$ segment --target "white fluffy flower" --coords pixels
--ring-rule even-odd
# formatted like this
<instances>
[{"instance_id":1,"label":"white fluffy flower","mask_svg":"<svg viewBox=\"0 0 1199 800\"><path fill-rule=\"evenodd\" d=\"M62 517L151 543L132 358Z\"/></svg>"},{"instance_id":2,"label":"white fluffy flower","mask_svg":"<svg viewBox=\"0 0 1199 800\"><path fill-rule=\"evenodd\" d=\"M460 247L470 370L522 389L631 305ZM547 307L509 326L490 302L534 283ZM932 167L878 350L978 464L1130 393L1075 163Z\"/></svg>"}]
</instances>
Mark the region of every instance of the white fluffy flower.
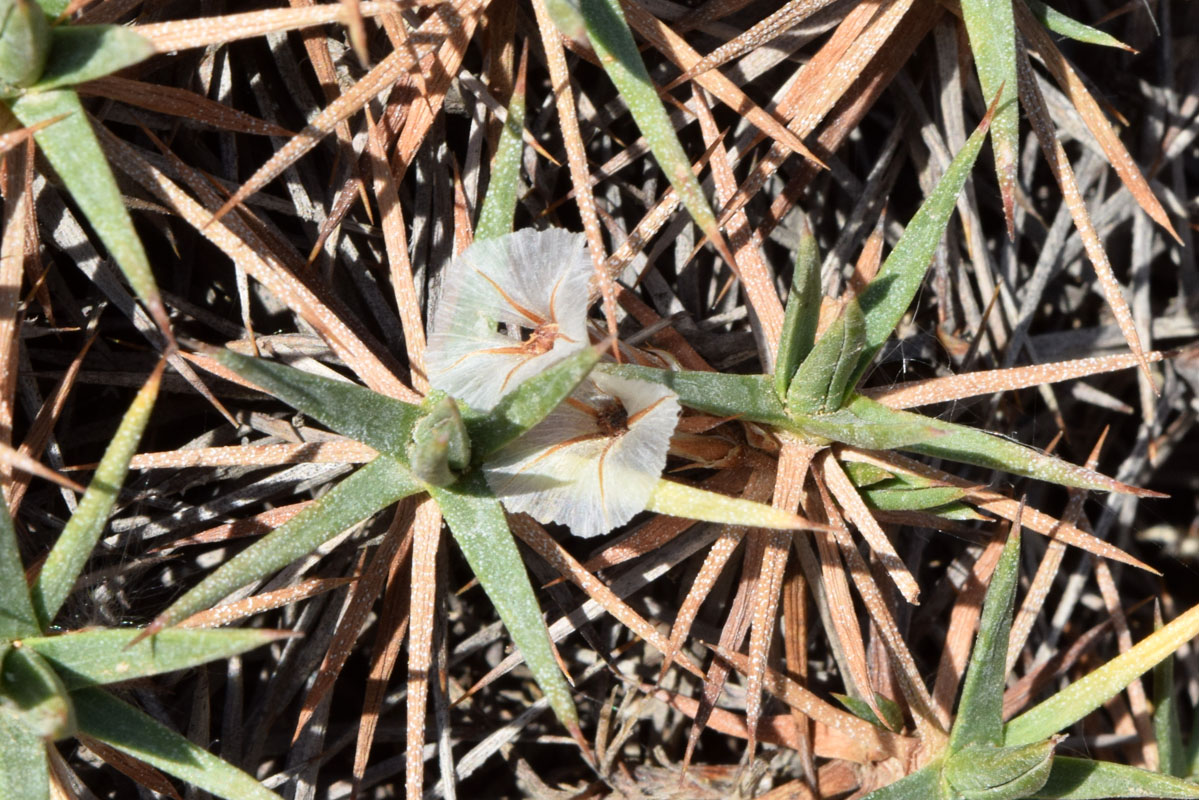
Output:
<instances>
[{"instance_id":1,"label":"white fluffy flower","mask_svg":"<svg viewBox=\"0 0 1199 800\"><path fill-rule=\"evenodd\" d=\"M681 410L675 394L660 385L593 372L565 402L525 435L498 451L483 467L489 486L511 512L526 512L541 522L555 522L568 526L574 534L585 537L599 535L627 522L645 508L665 466L669 444Z\"/></svg>"},{"instance_id":2,"label":"white fluffy flower","mask_svg":"<svg viewBox=\"0 0 1199 800\"><path fill-rule=\"evenodd\" d=\"M557 229L542 231L526 230L474 243L449 265L444 279L445 291L433 317L426 359L431 384L478 409L488 411L519 384L588 344L587 329L588 284L593 271L584 236Z\"/></svg>"}]
</instances>

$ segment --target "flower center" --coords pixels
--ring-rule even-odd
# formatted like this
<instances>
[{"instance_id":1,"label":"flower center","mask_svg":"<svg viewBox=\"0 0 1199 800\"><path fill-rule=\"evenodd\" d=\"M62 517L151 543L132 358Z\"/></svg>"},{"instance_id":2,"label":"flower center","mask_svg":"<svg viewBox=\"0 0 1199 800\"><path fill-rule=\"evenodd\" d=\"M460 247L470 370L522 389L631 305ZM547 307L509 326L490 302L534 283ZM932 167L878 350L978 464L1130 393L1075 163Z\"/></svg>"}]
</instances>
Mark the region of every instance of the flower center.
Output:
<instances>
[{"instance_id":1,"label":"flower center","mask_svg":"<svg viewBox=\"0 0 1199 800\"><path fill-rule=\"evenodd\" d=\"M628 412L620 401L616 399L604 401L596 407L596 423L598 431L604 436L613 438L621 436L628 431Z\"/></svg>"},{"instance_id":2,"label":"flower center","mask_svg":"<svg viewBox=\"0 0 1199 800\"><path fill-rule=\"evenodd\" d=\"M521 348L524 352L531 355L540 355L552 349L555 341L558 337L558 324L549 322L545 322L532 329L521 328L522 342Z\"/></svg>"}]
</instances>

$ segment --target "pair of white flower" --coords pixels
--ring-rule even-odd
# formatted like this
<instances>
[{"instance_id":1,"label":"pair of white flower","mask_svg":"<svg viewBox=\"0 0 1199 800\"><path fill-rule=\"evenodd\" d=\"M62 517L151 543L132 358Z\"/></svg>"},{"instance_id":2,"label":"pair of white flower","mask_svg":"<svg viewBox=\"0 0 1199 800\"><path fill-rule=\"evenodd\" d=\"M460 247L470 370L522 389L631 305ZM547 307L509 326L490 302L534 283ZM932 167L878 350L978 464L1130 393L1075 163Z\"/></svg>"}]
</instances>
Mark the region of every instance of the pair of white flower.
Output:
<instances>
[{"instance_id":1,"label":"pair of white flower","mask_svg":"<svg viewBox=\"0 0 1199 800\"><path fill-rule=\"evenodd\" d=\"M591 261L584 236L556 229L543 231L525 230L473 244L448 266L444 292L433 318L426 359L431 384L479 410L490 410L521 383L590 344L587 317ZM526 512L541 522L558 522L581 536L596 536L623 524L647 506L665 466L668 448L681 409L675 395L663 386L595 372L537 426L496 453L483 467L487 483L511 512Z\"/></svg>"}]
</instances>

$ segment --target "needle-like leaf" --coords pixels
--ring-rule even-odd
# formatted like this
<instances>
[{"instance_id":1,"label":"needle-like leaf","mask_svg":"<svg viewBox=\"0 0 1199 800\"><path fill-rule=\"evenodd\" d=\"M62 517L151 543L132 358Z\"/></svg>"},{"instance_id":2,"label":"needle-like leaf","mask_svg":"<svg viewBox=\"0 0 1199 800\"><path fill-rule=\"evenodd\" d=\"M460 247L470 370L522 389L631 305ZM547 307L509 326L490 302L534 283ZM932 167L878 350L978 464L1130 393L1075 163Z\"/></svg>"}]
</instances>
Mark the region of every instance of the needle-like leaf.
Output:
<instances>
[{"instance_id":1,"label":"needle-like leaf","mask_svg":"<svg viewBox=\"0 0 1199 800\"><path fill-rule=\"evenodd\" d=\"M942 237L958 197L977 157L1001 98L996 97L986 115L952 161L939 182L909 222L902 236L884 262L878 274L861 294L860 301L866 324L866 348L856 376L861 376L883 343L889 338L923 283L925 272ZM1009 91L1016 91L1014 83Z\"/></svg>"},{"instance_id":2,"label":"needle-like leaf","mask_svg":"<svg viewBox=\"0 0 1199 800\"><path fill-rule=\"evenodd\" d=\"M1003 207L1009 238L1014 237L1014 207L1016 183L1016 170L1019 146L1018 137L1019 106L1017 99L1016 31L1012 3L1020 0L962 0L961 9L983 92L986 97L998 97L992 131L992 140Z\"/></svg>"},{"instance_id":3,"label":"needle-like leaf","mask_svg":"<svg viewBox=\"0 0 1199 800\"><path fill-rule=\"evenodd\" d=\"M147 257L124 204L123 198L76 92L71 88L25 93L9 104L12 112L27 127L52 118L61 117L59 121L34 133L35 141L57 173L138 296L164 331L169 331L169 322Z\"/></svg>"},{"instance_id":4,"label":"needle-like leaf","mask_svg":"<svg viewBox=\"0 0 1199 800\"><path fill-rule=\"evenodd\" d=\"M403 464L387 455L381 455L342 482L316 503L307 507L283 525L220 566L217 570L159 615L151 625L140 633L138 638L156 633L206 608L235 590L272 573L319 546L323 542L397 501L426 488Z\"/></svg>"},{"instance_id":5,"label":"needle-like leaf","mask_svg":"<svg viewBox=\"0 0 1199 800\"><path fill-rule=\"evenodd\" d=\"M790 290L787 300L774 377L775 391L780 398L786 398L795 372L811 351L814 344L821 300L820 259L815 236L805 224L796 252L795 262Z\"/></svg>"},{"instance_id":6,"label":"needle-like leaf","mask_svg":"<svg viewBox=\"0 0 1199 800\"><path fill-rule=\"evenodd\" d=\"M525 113L525 73L527 65L527 48L522 56L519 75L507 111L507 115L492 164L489 184L475 231L475 240L492 238L512 231L520 183L521 155L523 151L523 128Z\"/></svg>"},{"instance_id":7,"label":"needle-like leaf","mask_svg":"<svg viewBox=\"0 0 1199 800\"><path fill-rule=\"evenodd\" d=\"M390 398L366 388L349 383L311 374L279 363L247 357L224 349L213 356L217 361L266 391L339 433L368 445L401 460L406 460L413 427L421 415L419 407Z\"/></svg>"},{"instance_id":8,"label":"needle-like leaf","mask_svg":"<svg viewBox=\"0 0 1199 800\"><path fill-rule=\"evenodd\" d=\"M52 741L68 737L74 733L76 724L74 709L66 687L51 665L37 653L24 646L5 646L0 667L0 713L9 714L30 732L43 739Z\"/></svg>"},{"instance_id":9,"label":"needle-like leaf","mask_svg":"<svg viewBox=\"0 0 1199 800\"><path fill-rule=\"evenodd\" d=\"M35 652L51 664L69 690L133 679L187 668L211 661L230 657L287 636L286 632L251 629L208 630L198 629L162 631L153 638L131 643L141 632L135 629L81 630L56 636L23 639L23 647Z\"/></svg>"},{"instance_id":10,"label":"needle-like leaf","mask_svg":"<svg viewBox=\"0 0 1199 800\"><path fill-rule=\"evenodd\" d=\"M0 641L7 641L24 636L37 635L41 630L31 602L13 524L6 505L0 497Z\"/></svg>"},{"instance_id":11,"label":"needle-like leaf","mask_svg":"<svg viewBox=\"0 0 1199 800\"><path fill-rule=\"evenodd\" d=\"M155 370L134 399L113 436L84 495L45 561L32 588L31 597L41 627L45 628L51 623L69 594L101 534L128 470L128 464L137 448L152 411L166 362L161 360Z\"/></svg>"},{"instance_id":12,"label":"needle-like leaf","mask_svg":"<svg viewBox=\"0 0 1199 800\"><path fill-rule=\"evenodd\" d=\"M516 643L560 721L574 734L579 733L579 718L568 686L554 656L544 621L525 568L499 501L492 496L482 475L478 471L468 474L452 487L431 487L430 492L440 507L455 540Z\"/></svg>"},{"instance_id":13,"label":"needle-like leaf","mask_svg":"<svg viewBox=\"0 0 1199 800\"><path fill-rule=\"evenodd\" d=\"M105 76L142 61L154 54L154 45L131 29L117 25L77 26L66 25L53 28L51 36L51 48L43 73L29 91L38 92L66 87Z\"/></svg>"},{"instance_id":14,"label":"needle-like leaf","mask_svg":"<svg viewBox=\"0 0 1199 800\"><path fill-rule=\"evenodd\" d=\"M1164 627L1150 635L1133 647L1035 707L1006 723L1004 741L1006 745L1026 744L1046 738L1078 721L1121 691L1132 681L1153 667L1199 633L1199 606L1194 606Z\"/></svg>"},{"instance_id":15,"label":"needle-like leaf","mask_svg":"<svg viewBox=\"0 0 1199 800\"><path fill-rule=\"evenodd\" d=\"M1029 796L1036 798L1067 800L1108 800L1112 798L1199 798L1199 786L1184 780L1133 767L1107 762L1061 756L1055 756L1048 780L1042 788Z\"/></svg>"},{"instance_id":16,"label":"needle-like leaf","mask_svg":"<svg viewBox=\"0 0 1199 800\"><path fill-rule=\"evenodd\" d=\"M50 800L49 775L46 744L21 723L15 716L0 711L0 751L5 755L0 761L0 796L30 800Z\"/></svg>"},{"instance_id":17,"label":"needle-like leaf","mask_svg":"<svg viewBox=\"0 0 1199 800\"><path fill-rule=\"evenodd\" d=\"M987 591L977 635L964 682L955 723L950 733L948 750L951 754L973 745L999 746L1003 739L1002 705L1005 682L1007 648L1014 608L1015 591L1018 582L1020 535L1018 524L1014 524Z\"/></svg>"},{"instance_id":18,"label":"needle-like leaf","mask_svg":"<svg viewBox=\"0 0 1199 800\"><path fill-rule=\"evenodd\" d=\"M279 800L279 796L265 788L254 778L167 728L146 714L98 688L86 688L72 692L81 731L117 749L202 789L227 800Z\"/></svg>"}]
</instances>

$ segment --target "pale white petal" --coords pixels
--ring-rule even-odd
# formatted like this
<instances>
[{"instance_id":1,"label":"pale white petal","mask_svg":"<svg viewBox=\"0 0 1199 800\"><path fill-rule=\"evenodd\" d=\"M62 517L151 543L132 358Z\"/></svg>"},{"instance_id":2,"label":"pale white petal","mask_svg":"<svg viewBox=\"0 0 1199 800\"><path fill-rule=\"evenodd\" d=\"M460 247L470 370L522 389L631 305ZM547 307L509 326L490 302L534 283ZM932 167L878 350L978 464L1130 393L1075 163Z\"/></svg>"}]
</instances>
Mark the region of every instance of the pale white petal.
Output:
<instances>
[{"instance_id":1,"label":"pale white petal","mask_svg":"<svg viewBox=\"0 0 1199 800\"><path fill-rule=\"evenodd\" d=\"M592 270L584 236L556 229L541 231L527 230L475 243L449 265L443 284L446 288L433 317L426 359L431 384L482 410L490 409L521 382L587 345L586 320L588 285ZM539 354L517 352L521 341L498 332L498 324L529 329L547 321L559 326L552 348Z\"/></svg>"},{"instance_id":2,"label":"pale white petal","mask_svg":"<svg viewBox=\"0 0 1199 800\"><path fill-rule=\"evenodd\" d=\"M576 536L597 536L625 523L646 506L665 465L670 438L677 422L680 407L674 394L659 385L596 374L578 389L572 399L594 407L613 397L620 401L632 422L625 433L615 436L602 436L595 416L566 402L524 436L501 450L483 468L490 487L511 512L526 512L541 522L555 522L568 526Z\"/></svg>"}]
</instances>

